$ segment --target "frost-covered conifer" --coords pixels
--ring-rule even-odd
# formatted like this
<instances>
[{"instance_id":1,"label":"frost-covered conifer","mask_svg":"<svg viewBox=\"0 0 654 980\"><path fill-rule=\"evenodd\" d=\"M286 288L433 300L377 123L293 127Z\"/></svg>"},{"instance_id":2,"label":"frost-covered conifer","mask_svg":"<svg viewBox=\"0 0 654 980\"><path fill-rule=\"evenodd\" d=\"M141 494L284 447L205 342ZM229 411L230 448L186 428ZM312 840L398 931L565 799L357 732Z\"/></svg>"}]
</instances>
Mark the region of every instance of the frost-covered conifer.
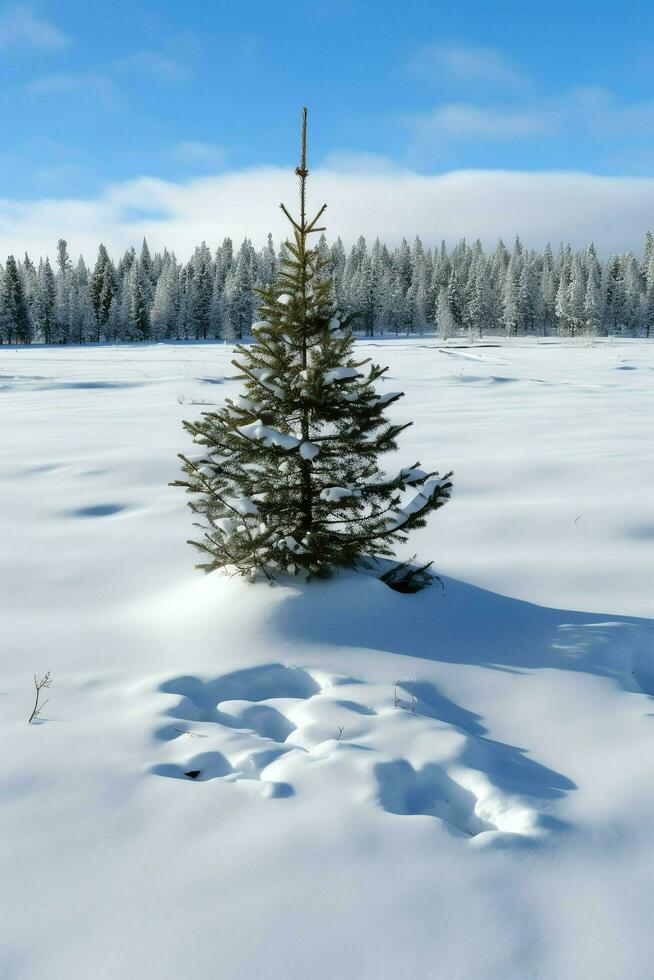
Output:
<instances>
[{"instance_id":1,"label":"frost-covered conifer","mask_svg":"<svg viewBox=\"0 0 654 980\"><path fill-rule=\"evenodd\" d=\"M39 264L36 287L32 309L32 319L37 339L47 344L51 343L55 311L56 289L55 277L49 261L46 257L45 263L42 259Z\"/></svg>"},{"instance_id":2,"label":"frost-covered conifer","mask_svg":"<svg viewBox=\"0 0 654 980\"><path fill-rule=\"evenodd\" d=\"M108 319L110 306L118 288L116 277L116 272L104 244L100 244L95 266L89 280L89 287L99 330L105 325Z\"/></svg>"},{"instance_id":3,"label":"frost-covered conifer","mask_svg":"<svg viewBox=\"0 0 654 980\"><path fill-rule=\"evenodd\" d=\"M0 286L0 337L8 343L29 343L31 339L31 323L22 279L14 256L10 255L7 260Z\"/></svg>"},{"instance_id":4,"label":"frost-covered conifer","mask_svg":"<svg viewBox=\"0 0 654 980\"><path fill-rule=\"evenodd\" d=\"M456 333L456 323L450 306L447 289L443 287L439 294L436 311L436 325L439 336L443 339L447 339Z\"/></svg>"},{"instance_id":5,"label":"frost-covered conifer","mask_svg":"<svg viewBox=\"0 0 654 980\"><path fill-rule=\"evenodd\" d=\"M70 340L71 326L70 322L71 314L70 305L71 301L72 265L67 249L67 242L63 239L59 239L57 247L56 301L56 320L55 327L56 335L53 339L61 343L66 343Z\"/></svg>"},{"instance_id":6,"label":"frost-covered conifer","mask_svg":"<svg viewBox=\"0 0 654 980\"><path fill-rule=\"evenodd\" d=\"M599 334L604 312L599 267L596 263L590 266L584 303L584 324L586 332L590 335L595 335Z\"/></svg>"},{"instance_id":7,"label":"frost-covered conifer","mask_svg":"<svg viewBox=\"0 0 654 980\"><path fill-rule=\"evenodd\" d=\"M585 323L584 308L586 293L586 283L582 261L579 255L575 255L572 266L569 290L569 320L572 337L583 330Z\"/></svg>"},{"instance_id":8,"label":"frost-covered conifer","mask_svg":"<svg viewBox=\"0 0 654 980\"><path fill-rule=\"evenodd\" d=\"M127 313L130 335L134 340L144 340L150 337L150 324L149 297L151 284L146 272L142 267L140 261L133 261L128 275L127 308Z\"/></svg>"},{"instance_id":9,"label":"frost-covered conifer","mask_svg":"<svg viewBox=\"0 0 654 980\"><path fill-rule=\"evenodd\" d=\"M192 494L191 508L199 517L204 539L193 543L205 559L200 566L208 571L229 565L250 578L260 571L273 578L277 571L324 576L335 566L355 567L366 555L391 556L395 542L405 540L407 532L423 525L428 514L446 503L451 491L450 475L424 472L417 463L388 477L378 470L378 456L396 448L397 437L408 426L386 420L384 410L402 396L400 392L377 393L375 384L387 370L355 357L353 336L346 321L337 319L331 299L331 283L325 278L318 250L310 247L310 236L323 230L318 225L325 206L310 220L306 213L306 113L304 109L301 165L297 169L300 185L300 214L297 221L282 207L294 230L274 285L260 290L260 311L263 319L254 326L254 344L237 348L238 358L233 362L245 386L242 394L215 412L204 413L200 421L183 423L200 448L199 457L181 456L185 478L175 482ZM414 494L406 503L404 491Z\"/></svg>"}]
</instances>

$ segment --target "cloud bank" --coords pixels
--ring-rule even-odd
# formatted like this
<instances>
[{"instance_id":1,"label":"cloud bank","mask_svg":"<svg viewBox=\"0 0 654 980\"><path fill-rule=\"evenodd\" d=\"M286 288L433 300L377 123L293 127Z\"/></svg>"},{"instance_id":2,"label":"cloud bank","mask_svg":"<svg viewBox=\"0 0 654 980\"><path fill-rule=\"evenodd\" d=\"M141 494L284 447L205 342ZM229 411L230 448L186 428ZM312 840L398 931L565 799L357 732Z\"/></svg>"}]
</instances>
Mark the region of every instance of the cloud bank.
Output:
<instances>
[{"instance_id":1,"label":"cloud bank","mask_svg":"<svg viewBox=\"0 0 654 980\"><path fill-rule=\"evenodd\" d=\"M540 248L547 242L569 241L578 248L593 240L601 253L640 249L645 231L654 227L654 178L606 177L573 172L539 172L464 170L426 177L410 171L378 168L339 170L333 167L314 170L310 177L310 202L317 207L325 201L329 204L326 219L329 240L340 236L347 246L362 234L372 241L377 235L390 245L419 235L426 244L480 238L485 247L493 247L500 236L509 244L518 233L528 247ZM228 235L238 242L247 236L260 246L269 230L277 241L289 230L277 204L295 205L297 190L293 172L277 168L261 167L179 182L144 177L109 186L95 199L45 199L28 202L0 200L0 258L9 254L54 255L59 237L68 239L71 254L93 260L101 240L115 256L146 236L152 249L171 248L184 260L203 239L213 248Z\"/></svg>"}]
</instances>

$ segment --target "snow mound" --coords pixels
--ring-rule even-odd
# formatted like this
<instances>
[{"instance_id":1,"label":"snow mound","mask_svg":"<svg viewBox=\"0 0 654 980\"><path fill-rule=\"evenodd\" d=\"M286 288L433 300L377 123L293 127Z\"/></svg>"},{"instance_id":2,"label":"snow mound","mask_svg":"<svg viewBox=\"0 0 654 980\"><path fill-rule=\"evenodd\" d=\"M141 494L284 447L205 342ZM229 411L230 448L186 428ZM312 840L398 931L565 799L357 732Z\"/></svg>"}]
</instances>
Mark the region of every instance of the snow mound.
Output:
<instances>
[{"instance_id":1,"label":"snow mound","mask_svg":"<svg viewBox=\"0 0 654 980\"><path fill-rule=\"evenodd\" d=\"M176 721L157 729L159 761L150 770L157 775L201 782L217 778L234 783L243 780L259 780L266 798L288 798L309 788L320 794L323 770L311 765L317 761L329 762L331 771L324 789L332 793L335 782L345 787L358 784L364 805L378 805L393 815L431 817L442 821L449 831L465 838L484 836L486 842L497 832L535 836L543 831L538 813L514 791L507 793L498 776L511 762L514 748L490 742L439 716L440 693L434 688L429 705L399 686L369 684L347 676L317 679L309 670L277 664L263 664L206 680L192 676L170 678L159 689L178 698L165 714ZM526 765L522 783L529 794L530 765L536 779L541 777L537 762ZM197 754L197 740L201 740L202 752Z\"/></svg>"}]
</instances>

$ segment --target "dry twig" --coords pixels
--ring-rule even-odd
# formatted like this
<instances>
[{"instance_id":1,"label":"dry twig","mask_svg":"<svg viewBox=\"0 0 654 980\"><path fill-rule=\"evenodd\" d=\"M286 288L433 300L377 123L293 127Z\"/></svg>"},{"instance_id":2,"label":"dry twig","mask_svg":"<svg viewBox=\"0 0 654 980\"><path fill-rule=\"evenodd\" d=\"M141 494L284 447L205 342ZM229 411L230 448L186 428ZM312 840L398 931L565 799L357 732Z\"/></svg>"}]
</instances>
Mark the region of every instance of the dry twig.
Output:
<instances>
[{"instance_id":1,"label":"dry twig","mask_svg":"<svg viewBox=\"0 0 654 980\"><path fill-rule=\"evenodd\" d=\"M39 681L36 674L34 675L35 699L33 710L28 720L28 724L38 717L49 700L48 697L41 703L41 694L42 690L49 688L52 683L51 671L49 669Z\"/></svg>"}]
</instances>

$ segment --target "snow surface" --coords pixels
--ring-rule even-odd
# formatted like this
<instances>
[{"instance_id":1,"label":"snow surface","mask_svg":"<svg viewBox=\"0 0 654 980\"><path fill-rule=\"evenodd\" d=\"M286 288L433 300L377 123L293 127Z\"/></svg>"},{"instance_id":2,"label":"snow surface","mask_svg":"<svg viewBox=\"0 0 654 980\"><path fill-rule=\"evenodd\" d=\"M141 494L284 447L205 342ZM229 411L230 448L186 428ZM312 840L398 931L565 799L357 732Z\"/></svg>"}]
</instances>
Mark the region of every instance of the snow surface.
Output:
<instances>
[{"instance_id":1,"label":"snow surface","mask_svg":"<svg viewBox=\"0 0 654 980\"><path fill-rule=\"evenodd\" d=\"M249 586L237 579L194 572L185 494L166 484L179 473L176 452L193 450L179 423L238 391L229 376L233 348L219 345L0 350L2 465L0 469L0 721L4 760L0 772L0 977L14 980L233 979L237 980L432 977L442 980L638 980L651 977L654 855L653 442L654 343L632 342L589 346L527 344L445 349L426 339L360 342L360 354L390 365L388 383L407 395L388 409L392 419L415 421L386 465L390 474L418 459L426 471L454 469L454 497L406 547L405 555L434 560L445 586L414 596L398 595L373 578L348 573L314 585ZM33 675L52 669L54 680L43 716L29 727Z\"/></svg>"}]
</instances>

